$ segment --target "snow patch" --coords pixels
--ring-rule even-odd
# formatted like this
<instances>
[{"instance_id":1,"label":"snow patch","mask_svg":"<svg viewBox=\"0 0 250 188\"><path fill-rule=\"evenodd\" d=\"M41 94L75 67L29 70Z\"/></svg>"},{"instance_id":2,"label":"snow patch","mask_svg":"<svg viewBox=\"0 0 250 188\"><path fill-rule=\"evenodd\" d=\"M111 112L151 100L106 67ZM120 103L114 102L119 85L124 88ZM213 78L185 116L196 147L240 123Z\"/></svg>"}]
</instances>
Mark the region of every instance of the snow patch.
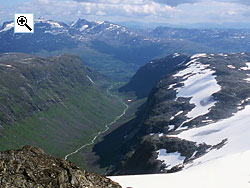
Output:
<instances>
[{"instance_id":1,"label":"snow patch","mask_svg":"<svg viewBox=\"0 0 250 188\"><path fill-rule=\"evenodd\" d=\"M95 83L87 74L87 77L91 83L95 84Z\"/></svg>"},{"instance_id":2,"label":"snow patch","mask_svg":"<svg viewBox=\"0 0 250 188\"><path fill-rule=\"evenodd\" d=\"M173 87L177 85L177 83L175 83L170 85L169 85L168 89L172 89Z\"/></svg>"},{"instance_id":3,"label":"snow patch","mask_svg":"<svg viewBox=\"0 0 250 188\"><path fill-rule=\"evenodd\" d=\"M53 27L58 28L62 28L64 27L57 22L51 21L47 21L47 23L48 23Z\"/></svg>"},{"instance_id":4,"label":"snow patch","mask_svg":"<svg viewBox=\"0 0 250 188\"><path fill-rule=\"evenodd\" d=\"M181 55L178 53L174 53L173 56L173 58L175 58Z\"/></svg>"},{"instance_id":5,"label":"snow patch","mask_svg":"<svg viewBox=\"0 0 250 188\"><path fill-rule=\"evenodd\" d=\"M175 166L182 165L185 159L185 157L182 157L180 153L177 152L173 153L167 153L166 149L161 149L157 151L158 155L157 160L163 161L163 162L166 166L166 170L169 170Z\"/></svg>"},{"instance_id":6,"label":"snow patch","mask_svg":"<svg viewBox=\"0 0 250 188\"><path fill-rule=\"evenodd\" d=\"M215 75L212 75L216 72L210 69L209 70L209 65L203 64L197 61L192 60L192 64L188 64L190 65L185 69L181 71L174 75L174 77L181 77L185 80L182 83L185 85L177 89L177 100L179 97L190 98L191 98L190 103L190 104L194 104L195 106L186 116L189 118L193 119L199 116L209 113L210 109L215 105L216 101L213 100L212 94L216 93L216 92L220 91L221 87L217 84L216 77Z\"/></svg>"},{"instance_id":7,"label":"snow patch","mask_svg":"<svg viewBox=\"0 0 250 188\"><path fill-rule=\"evenodd\" d=\"M8 68L12 68L14 66L7 64L0 64L0 66L7 67Z\"/></svg>"},{"instance_id":8,"label":"snow patch","mask_svg":"<svg viewBox=\"0 0 250 188\"><path fill-rule=\"evenodd\" d=\"M247 81L249 84L250 82L250 78L247 78L243 80Z\"/></svg>"},{"instance_id":9,"label":"snow patch","mask_svg":"<svg viewBox=\"0 0 250 188\"><path fill-rule=\"evenodd\" d=\"M227 67L231 69L235 69L236 67L232 65L227 65Z\"/></svg>"},{"instance_id":10,"label":"snow patch","mask_svg":"<svg viewBox=\"0 0 250 188\"><path fill-rule=\"evenodd\" d=\"M160 132L159 137L161 137L165 134L161 133Z\"/></svg>"},{"instance_id":11,"label":"snow patch","mask_svg":"<svg viewBox=\"0 0 250 188\"><path fill-rule=\"evenodd\" d=\"M89 27L88 25L84 25L78 30L83 31Z\"/></svg>"},{"instance_id":12,"label":"snow patch","mask_svg":"<svg viewBox=\"0 0 250 188\"><path fill-rule=\"evenodd\" d=\"M168 129L169 127L168 131L170 131L174 130L175 126L176 125L168 125Z\"/></svg>"},{"instance_id":13,"label":"snow patch","mask_svg":"<svg viewBox=\"0 0 250 188\"><path fill-rule=\"evenodd\" d=\"M97 25L98 23L99 25L104 23L104 21L96 21Z\"/></svg>"},{"instance_id":14,"label":"snow patch","mask_svg":"<svg viewBox=\"0 0 250 188\"><path fill-rule=\"evenodd\" d=\"M170 118L170 120L172 120L177 116L178 116L183 113L183 111L179 111L179 112Z\"/></svg>"},{"instance_id":15,"label":"snow patch","mask_svg":"<svg viewBox=\"0 0 250 188\"><path fill-rule=\"evenodd\" d=\"M196 54L192 56L191 55L191 59L193 59L203 57L207 57L207 54L205 53L199 53L201 54Z\"/></svg>"},{"instance_id":16,"label":"snow patch","mask_svg":"<svg viewBox=\"0 0 250 188\"><path fill-rule=\"evenodd\" d=\"M221 54L217 54L224 57L228 57L228 55L227 54L219 53Z\"/></svg>"},{"instance_id":17,"label":"snow patch","mask_svg":"<svg viewBox=\"0 0 250 188\"><path fill-rule=\"evenodd\" d=\"M14 22L12 22L10 23L5 25L5 27L1 30L0 31L1 32L2 32L12 29L14 26Z\"/></svg>"},{"instance_id":18,"label":"snow patch","mask_svg":"<svg viewBox=\"0 0 250 188\"><path fill-rule=\"evenodd\" d=\"M247 62L246 65L248 66L244 67L239 68L242 70L250 70L250 62Z\"/></svg>"}]
</instances>

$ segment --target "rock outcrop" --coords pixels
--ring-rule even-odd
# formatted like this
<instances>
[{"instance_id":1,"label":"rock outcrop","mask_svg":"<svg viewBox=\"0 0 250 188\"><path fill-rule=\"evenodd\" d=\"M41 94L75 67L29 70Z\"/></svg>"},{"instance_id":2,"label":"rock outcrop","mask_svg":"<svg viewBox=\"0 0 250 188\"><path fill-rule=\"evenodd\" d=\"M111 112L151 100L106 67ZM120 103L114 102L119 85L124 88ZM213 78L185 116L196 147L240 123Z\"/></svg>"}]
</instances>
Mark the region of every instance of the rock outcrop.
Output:
<instances>
[{"instance_id":1,"label":"rock outcrop","mask_svg":"<svg viewBox=\"0 0 250 188\"><path fill-rule=\"evenodd\" d=\"M107 178L101 176L94 173L90 173L82 170L70 162L62 159L56 158L52 156L46 155L42 149L35 147L30 146L26 146L19 150L11 150L0 152L0 188L15 188L19 187L26 188L69 188L73 187L82 188L121 188L120 185Z\"/></svg>"}]
</instances>

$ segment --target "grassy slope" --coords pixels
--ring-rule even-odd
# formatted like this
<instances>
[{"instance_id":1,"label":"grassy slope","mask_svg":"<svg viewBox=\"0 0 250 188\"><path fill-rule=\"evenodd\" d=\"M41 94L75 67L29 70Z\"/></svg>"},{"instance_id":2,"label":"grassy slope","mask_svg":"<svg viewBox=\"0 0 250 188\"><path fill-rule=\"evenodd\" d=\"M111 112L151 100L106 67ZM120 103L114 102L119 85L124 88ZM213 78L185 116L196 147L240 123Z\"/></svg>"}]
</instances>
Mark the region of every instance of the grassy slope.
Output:
<instances>
[{"instance_id":1,"label":"grassy slope","mask_svg":"<svg viewBox=\"0 0 250 188\"><path fill-rule=\"evenodd\" d=\"M12 148L19 148L25 145L35 145L44 149L47 153L62 157L78 148L85 143L90 142L97 131L104 130L104 126L111 121L118 115L122 113L124 107L117 99L108 97L105 90L96 88L87 78L86 70L81 61L73 56L61 56L56 58L44 59L32 57L32 61L27 61L23 54L17 54L13 61L11 59L14 55L5 58L0 61L0 89L0 124L3 129L0 130L0 150L4 150ZM82 160L75 163L83 168L83 162ZM4 65L10 64L14 67L8 68Z\"/></svg>"},{"instance_id":2,"label":"grassy slope","mask_svg":"<svg viewBox=\"0 0 250 188\"><path fill-rule=\"evenodd\" d=\"M122 112L123 106L118 101L109 98L101 94L94 89L90 88L77 97L75 96L70 97L69 100L61 104L54 104L47 110L43 112L36 112L33 116L20 121L18 121L2 130L1 131L2 136L0 138L0 149L4 150L12 148L19 148L25 145L35 145L44 149L48 154L52 154L59 157L62 157L78 148L85 143L90 142L97 131L104 129L104 125L112 121L118 115ZM83 167L84 162L79 160L75 161L73 156L71 160L82 167ZM80 88L78 92L81 92Z\"/></svg>"}]
</instances>

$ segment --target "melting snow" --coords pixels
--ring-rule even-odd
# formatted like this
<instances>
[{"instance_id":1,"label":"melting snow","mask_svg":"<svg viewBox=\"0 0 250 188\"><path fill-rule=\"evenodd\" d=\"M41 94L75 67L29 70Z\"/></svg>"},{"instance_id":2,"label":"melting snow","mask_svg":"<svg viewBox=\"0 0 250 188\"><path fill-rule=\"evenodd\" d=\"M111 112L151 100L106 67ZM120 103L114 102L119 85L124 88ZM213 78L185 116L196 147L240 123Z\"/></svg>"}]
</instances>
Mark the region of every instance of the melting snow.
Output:
<instances>
[{"instance_id":1,"label":"melting snow","mask_svg":"<svg viewBox=\"0 0 250 188\"><path fill-rule=\"evenodd\" d=\"M157 160L163 161L164 164L166 164L166 170L169 170L175 166L180 165L182 165L185 159L185 157L182 157L179 152L171 153L167 153L166 149L161 149L157 151L158 155Z\"/></svg>"},{"instance_id":2,"label":"melting snow","mask_svg":"<svg viewBox=\"0 0 250 188\"><path fill-rule=\"evenodd\" d=\"M195 165L214 159L228 155L236 153L244 152L250 150L250 131L249 127L250 121L250 104L243 109L243 110L239 111L233 116L227 119L222 120L218 122L209 124L209 125L203 127L190 129L186 131L184 131L178 135L176 137L192 141L199 143L205 143L210 145L214 145L218 144L222 142L222 140L227 139L227 143L219 150L213 150L208 153L202 157L195 160Z\"/></svg>"},{"instance_id":3,"label":"melting snow","mask_svg":"<svg viewBox=\"0 0 250 188\"><path fill-rule=\"evenodd\" d=\"M199 116L207 114L210 110L210 108L214 106L216 102L213 99L212 94L216 93L216 92L220 91L221 87L218 85L214 75L212 74L216 72L210 69L209 70L209 65L205 65L200 63L196 61L191 64L189 64L188 68L185 69L181 71L174 75L174 77L182 77L187 80L183 81L184 86L180 88L177 89L177 97L191 98L190 103L195 105L195 106L186 116L189 118L193 119Z\"/></svg>"}]
</instances>

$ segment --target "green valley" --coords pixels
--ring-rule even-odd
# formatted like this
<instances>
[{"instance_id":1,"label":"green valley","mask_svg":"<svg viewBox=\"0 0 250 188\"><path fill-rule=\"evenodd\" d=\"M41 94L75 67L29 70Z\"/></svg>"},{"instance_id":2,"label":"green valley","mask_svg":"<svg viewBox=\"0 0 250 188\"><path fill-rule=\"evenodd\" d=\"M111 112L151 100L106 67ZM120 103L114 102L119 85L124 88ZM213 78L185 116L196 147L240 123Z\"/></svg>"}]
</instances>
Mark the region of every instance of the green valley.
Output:
<instances>
[{"instance_id":1,"label":"green valley","mask_svg":"<svg viewBox=\"0 0 250 188\"><path fill-rule=\"evenodd\" d=\"M25 145L33 145L38 146L48 153L62 158L67 154L80 147L83 143L87 143L91 141L98 131L105 130L105 125L111 122L124 111L124 105L116 98L107 95L106 88L111 84L107 81L99 80L95 73L84 66L78 57L66 55L48 58L47 59L23 54L5 54L0 57L0 86L1 84L0 99L1 104L0 111L0 123L2 127L0 139L0 149L4 150L12 148L20 148ZM85 164L83 159L79 160L76 156L69 159L82 168ZM9 110L6 110L7 106Z\"/></svg>"}]
</instances>

